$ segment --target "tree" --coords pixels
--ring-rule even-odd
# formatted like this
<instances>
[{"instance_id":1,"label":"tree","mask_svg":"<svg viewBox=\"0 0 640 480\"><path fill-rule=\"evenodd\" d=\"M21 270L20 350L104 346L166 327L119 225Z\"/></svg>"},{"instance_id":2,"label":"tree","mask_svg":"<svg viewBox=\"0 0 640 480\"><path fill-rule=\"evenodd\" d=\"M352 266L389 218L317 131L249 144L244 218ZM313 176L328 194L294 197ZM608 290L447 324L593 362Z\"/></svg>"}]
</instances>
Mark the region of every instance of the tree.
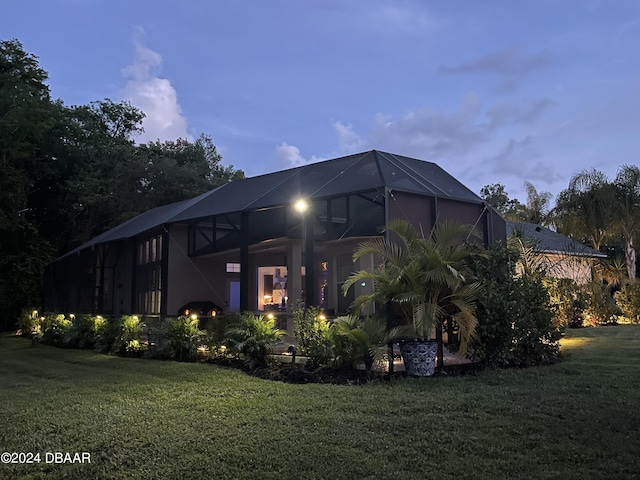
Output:
<instances>
[{"instance_id":1,"label":"tree","mask_svg":"<svg viewBox=\"0 0 640 480\"><path fill-rule=\"evenodd\" d=\"M454 319L460 331L460 354L464 354L468 345L475 333L476 322L475 311L475 300L481 287L480 283L468 279L470 251L464 241L470 234L469 228L456 222L448 221L436 225L429 236L425 237L406 220L394 219L382 230L391 234L399 241L377 238L366 241L359 245L353 255L354 261L368 254L373 254L383 262L369 270L362 270L351 275L342 287L345 294L352 285L363 280L373 280L373 292L355 299L355 312L360 312L364 306L372 304L390 305L397 308L407 323L412 326L412 337L419 339L429 339L434 328L439 328L445 320Z\"/></svg>"},{"instance_id":2,"label":"tree","mask_svg":"<svg viewBox=\"0 0 640 480\"><path fill-rule=\"evenodd\" d=\"M50 99L49 90L45 83L48 74L38 66L37 57L25 52L19 40L0 41L0 172L0 273L0 315L5 323L4 328L10 327L9 320L17 317L21 308L38 303L40 292L40 276L43 264L50 258L51 250L49 243L38 236L37 206L31 201L36 191L40 188L40 181L49 161L47 142L51 141L50 133L56 114L55 108Z\"/></svg>"},{"instance_id":3,"label":"tree","mask_svg":"<svg viewBox=\"0 0 640 480\"><path fill-rule=\"evenodd\" d=\"M605 240L613 235L614 228L615 200L615 188L604 173L594 169L583 171L573 176L569 182L568 188L559 193L553 213L554 221L559 232L573 237L580 241L587 241L595 250L600 250Z\"/></svg>"},{"instance_id":4,"label":"tree","mask_svg":"<svg viewBox=\"0 0 640 480\"><path fill-rule=\"evenodd\" d=\"M205 192L230 181L244 178L244 173L240 170L236 170L231 166L225 167L221 164L222 158L209 136L202 134L194 143L184 139L179 139L175 141L151 142L139 146L137 154L144 166L140 183L145 197L147 206L156 206L190 198Z\"/></svg>"},{"instance_id":5,"label":"tree","mask_svg":"<svg viewBox=\"0 0 640 480\"><path fill-rule=\"evenodd\" d=\"M640 230L640 167L629 165L623 165L618 172L614 182L615 190L615 217L618 227L621 231L625 242L625 256L627 269L630 280L634 281L636 278L636 255L633 240Z\"/></svg>"},{"instance_id":6,"label":"tree","mask_svg":"<svg viewBox=\"0 0 640 480\"><path fill-rule=\"evenodd\" d=\"M504 185L499 183L484 186L480 192L480 196L502 216L507 220L516 221L522 221L525 206L517 199L510 199Z\"/></svg>"},{"instance_id":7,"label":"tree","mask_svg":"<svg viewBox=\"0 0 640 480\"><path fill-rule=\"evenodd\" d=\"M194 142L183 140L137 146L134 138L142 129L143 112L126 102L116 102L106 99L81 106L66 107L60 100L52 101L46 81L49 74L39 66L37 56L25 52L18 40L0 41L0 178L0 315L4 319L17 317L21 307L40 303L41 273L44 265L57 255L64 253L100 233L149 209L168 203L193 197L223 183L244 177L243 172L221 164L221 159L211 138L203 135Z\"/></svg>"},{"instance_id":8,"label":"tree","mask_svg":"<svg viewBox=\"0 0 640 480\"><path fill-rule=\"evenodd\" d=\"M548 192L538 192L534 186L529 182L524 181L524 185L527 193L527 200L526 204L522 204L518 199L510 199L504 185L499 183L487 185L482 188L479 195L500 214L508 221L535 223L545 225L550 221L549 210L550 201L553 196Z\"/></svg>"},{"instance_id":9,"label":"tree","mask_svg":"<svg viewBox=\"0 0 640 480\"><path fill-rule=\"evenodd\" d=\"M527 195L527 200L524 215L527 222L541 225L545 225L549 222L550 201L554 196L550 193L545 191L543 192L538 192L536 188L529 182L525 181L524 183Z\"/></svg>"}]
</instances>

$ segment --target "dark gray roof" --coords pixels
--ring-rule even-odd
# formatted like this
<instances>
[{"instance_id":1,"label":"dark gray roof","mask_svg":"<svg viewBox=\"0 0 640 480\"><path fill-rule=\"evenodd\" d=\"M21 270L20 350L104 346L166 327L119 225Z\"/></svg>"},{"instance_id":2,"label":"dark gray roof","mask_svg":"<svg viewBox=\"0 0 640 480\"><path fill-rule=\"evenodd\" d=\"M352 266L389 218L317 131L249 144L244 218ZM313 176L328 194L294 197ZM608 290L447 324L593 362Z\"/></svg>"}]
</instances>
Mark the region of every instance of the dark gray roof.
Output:
<instances>
[{"instance_id":1,"label":"dark gray roof","mask_svg":"<svg viewBox=\"0 0 640 480\"><path fill-rule=\"evenodd\" d=\"M373 150L370 151L240 180L228 183L192 199L152 209L96 237L68 254L99 244L130 238L168 223L182 222L215 215L254 210L288 204L296 198L318 199L383 188L449 198L475 203L483 203L482 199L434 163L384 152Z\"/></svg>"},{"instance_id":2,"label":"dark gray roof","mask_svg":"<svg viewBox=\"0 0 640 480\"><path fill-rule=\"evenodd\" d=\"M604 258L608 256L601 252L547 228L536 224L507 221L507 237L515 236L519 231L525 240L531 241L536 244L536 250L545 253L554 253L575 255Z\"/></svg>"}]
</instances>

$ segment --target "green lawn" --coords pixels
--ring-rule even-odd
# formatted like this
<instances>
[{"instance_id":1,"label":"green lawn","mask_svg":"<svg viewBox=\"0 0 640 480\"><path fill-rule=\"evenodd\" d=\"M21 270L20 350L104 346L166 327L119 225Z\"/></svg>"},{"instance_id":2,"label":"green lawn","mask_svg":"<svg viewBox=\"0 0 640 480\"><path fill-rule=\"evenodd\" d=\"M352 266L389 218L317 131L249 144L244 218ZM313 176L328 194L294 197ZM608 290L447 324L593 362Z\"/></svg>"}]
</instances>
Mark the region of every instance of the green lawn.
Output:
<instances>
[{"instance_id":1,"label":"green lawn","mask_svg":"<svg viewBox=\"0 0 640 480\"><path fill-rule=\"evenodd\" d=\"M131 479L173 478L338 479L372 478L445 479L611 479L640 478L640 325L571 330L563 342L564 361L553 366L517 370L487 371L473 376L373 382L364 386L292 385L252 378L239 371L206 365L119 358L89 352L30 345L25 339L0 335L0 451L41 453L39 465L0 465L0 478ZM91 464L46 464L46 452L90 452Z\"/></svg>"}]
</instances>

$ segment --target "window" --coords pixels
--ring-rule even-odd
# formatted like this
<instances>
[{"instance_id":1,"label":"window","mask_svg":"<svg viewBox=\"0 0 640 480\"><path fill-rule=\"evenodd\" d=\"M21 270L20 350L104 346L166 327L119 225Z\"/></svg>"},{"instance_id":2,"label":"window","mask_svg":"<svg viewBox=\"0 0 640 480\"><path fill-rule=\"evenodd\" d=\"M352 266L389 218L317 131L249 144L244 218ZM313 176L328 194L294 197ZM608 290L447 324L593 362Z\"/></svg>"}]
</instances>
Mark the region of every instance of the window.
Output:
<instances>
[{"instance_id":1,"label":"window","mask_svg":"<svg viewBox=\"0 0 640 480\"><path fill-rule=\"evenodd\" d=\"M162 235L153 237L139 243L138 248L138 265L144 265L150 263L160 262L162 259Z\"/></svg>"},{"instance_id":2,"label":"window","mask_svg":"<svg viewBox=\"0 0 640 480\"><path fill-rule=\"evenodd\" d=\"M241 271L241 267L240 263L227 263L226 266L226 272L229 273L240 273Z\"/></svg>"},{"instance_id":3,"label":"window","mask_svg":"<svg viewBox=\"0 0 640 480\"><path fill-rule=\"evenodd\" d=\"M161 234L142 241L138 244L138 256L137 260L138 266L136 287L137 295L137 308L138 312L146 314L159 314L161 307L162 285L162 250L163 240Z\"/></svg>"}]
</instances>

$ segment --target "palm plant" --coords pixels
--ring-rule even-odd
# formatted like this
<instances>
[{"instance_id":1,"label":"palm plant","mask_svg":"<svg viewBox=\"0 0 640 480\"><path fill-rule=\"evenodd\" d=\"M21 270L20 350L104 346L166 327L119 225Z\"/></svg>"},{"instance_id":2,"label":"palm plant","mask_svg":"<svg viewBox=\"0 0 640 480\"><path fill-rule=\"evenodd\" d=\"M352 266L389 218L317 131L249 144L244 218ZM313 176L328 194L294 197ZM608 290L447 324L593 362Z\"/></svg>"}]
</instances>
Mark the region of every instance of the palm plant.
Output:
<instances>
[{"instance_id":1,"label":"palm plant","mask_svg":"<svg viewBox=\"0 0 640 480\"><path fill-rule=\"evenodd\" d=\"M276 343L280 340L284 333L280 330L276 328L275 319L270 319L266 318L262 315L257 316L249 312L244 312L237 323L231 324L225 331L226 341L232 350L243 355L245 359L245 363L250 369L267 363L268 355L271 354Z\"/></svg>"},{"instance_id":2,"label":"palm plant","mask_svg":"<svg viewBox=\"0 0 640 480\"><path fill-rule=\"evenodd\" d=\"M364 307L373 304L389 305L401 314L409 328L409 336L417 340L429 340L436 327L440 328L444 321L451 318L458 324L460 335L460 354L464 354L475 333L477 322L475 314L475 301L482 285L478 281L468 281L470 251L465 242L474 232L471 228L454 221L446 221L436 225L427 237L405 220L394 219L383 230L387 238L375 238L360 244L353 255L354 261L368 254L375 255L383 261L372 269L358 271L349 277L342 288L345 294L353 284L372 279L374 284L372 293L357 298L354 303L355 313L360 313ZM389 237L398 238L393 242Z\"/></svg>"},{"instance_id":3,"label":"palm plant","mask_svg":"<svg viewBox=\"0 0 640 480\"><path fill-rule=\"evenodd\" d=\"M580 241L587 240L595 250L599 250L606 239L612 235L614 226L613 218L616 210L615 201L615 191L614 186L603 172L592 169L582 171L571 178L567 189L563 190L558 196L554 213L554 219L559 231L566 234L570 234Z\"/></svg>"},{"instance_id":4,"label":"palm plant","mask_svg":"<svg viewBox=\"0 0 640 480\"><path fill-rule=\"evenodd\" d=\"M536 188L529 182L525 181L524 183L527 195L527 200L526 205L523 210L523 215L527 222L543 225L547 225L549 218L549 205L553 195L549 192L538 192Z\"/></svg>"},{"instance_id":5,"label":"palm plant","mask_svg":"<svg viewBox=\"0 0 640 480\"><path fill-rule=\"evenodd\" d=\"M640 170L637 166L625 165L620 168L614 182L616 194L616 203L615 218L625 240L625 255L628 274L631 281L634 281L636 277L636 254L633 242L633 238L640 230Z\"/></svg>"},{"instance_id":6,"label":"palm plant","mask_svg":"<svg viewBox=\"0 0 640 480\"><path fill-rule=\"evenodd\" d=\"M384 359L387 354L387 344L391 338L398 337L398 329L387 330L386 319L380 316L369 316L363 317L353 315L335 318L330 331L334 347L336 362L340 365L351 366L362 361L367 372L371 372L375 363Z\"/></svg>"}]
</instances>

